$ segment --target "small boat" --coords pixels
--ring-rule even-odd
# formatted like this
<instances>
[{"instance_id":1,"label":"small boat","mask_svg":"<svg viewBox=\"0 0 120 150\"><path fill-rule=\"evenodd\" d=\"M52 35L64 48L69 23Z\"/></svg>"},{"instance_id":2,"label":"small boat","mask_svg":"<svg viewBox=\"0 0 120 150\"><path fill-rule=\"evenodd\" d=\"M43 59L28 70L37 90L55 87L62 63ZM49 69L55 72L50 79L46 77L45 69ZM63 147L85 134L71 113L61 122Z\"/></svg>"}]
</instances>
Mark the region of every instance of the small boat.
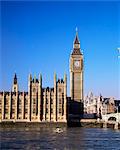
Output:
<instances>
[{"instance_id":1,"label":"small boat","mask_svg":"<svg viewBox=\"0 0 120 150\"><path fill-rule=\"evenodd\" d=\"M55 130L56 133L62 133L64 131L60 128L58 126Z\"/></svg>"}]
</instances>

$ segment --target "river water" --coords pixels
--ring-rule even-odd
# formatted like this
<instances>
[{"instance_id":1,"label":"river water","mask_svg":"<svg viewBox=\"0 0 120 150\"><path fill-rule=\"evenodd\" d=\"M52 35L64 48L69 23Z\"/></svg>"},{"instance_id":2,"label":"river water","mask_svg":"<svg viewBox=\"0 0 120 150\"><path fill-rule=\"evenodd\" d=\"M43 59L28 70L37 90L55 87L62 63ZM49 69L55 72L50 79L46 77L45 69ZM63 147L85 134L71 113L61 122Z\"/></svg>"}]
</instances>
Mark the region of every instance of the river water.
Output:
<instances>
[{"instance_id":1,"label":"river water","mask_svg":"<svg viewBox=\"0 0 120 150\"><path fill-rule=\"evenodd\" d=\"M59 133L56 132L56 128L54 127L36 127L32 128L24 127L26 128L20 127L22 128L13 127L15 128L10 127L4 128L3 127L0 129L0 133L1 141L0 139L1 149L3 150L12 149L10 150L18 149L23 150L21 149L32 150L120 150L120 130L107 129L99 128L85 128L81 127L71 128L63 127L61 128L63 132Z\"/></svg>"}]
</instances>

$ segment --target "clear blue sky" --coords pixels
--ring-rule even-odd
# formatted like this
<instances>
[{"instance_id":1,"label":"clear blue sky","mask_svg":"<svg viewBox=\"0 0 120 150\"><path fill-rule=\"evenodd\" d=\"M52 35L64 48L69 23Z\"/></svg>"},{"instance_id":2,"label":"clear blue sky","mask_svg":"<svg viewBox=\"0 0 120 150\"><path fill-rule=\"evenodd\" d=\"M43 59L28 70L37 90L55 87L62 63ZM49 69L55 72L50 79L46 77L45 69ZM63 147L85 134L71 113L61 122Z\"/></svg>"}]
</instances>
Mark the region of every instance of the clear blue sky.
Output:
<instances>
[{"instance_id":1,"label":"clear blue sky","mask_svg":"<svg viewBox=\"0 0 120 150\"><path fill-rule=\"evenodd\" d=\"M117 47L120 47L119 43L120 27L119 29L120 24L119 19L120 21L118 6L119 8L118 2L39 2L21 2L1 2L1 42L0 59L1 63L0 76L0 90L10 90L12 85L14 73L15 71L17 73L19 85L20 90L27 90L28 76L29 73L36 74L37 77L40 72L43 76L43 86L53 86L53 76L55 71L59 78L63 77L64 73L67 73L68 79L68 96L69 94L69 60L70 54L72 50L74 37L75 37L75 30L76 26L78 27L79 37L81 44L81 48L84 52L84 92L86 95L89 91L93 91L95 95L101 94L106 97L114 96L116 98L120 98L119 90L118 85L120 79L118 75L119 71L119 64L117 56Z\"/></svg>"}]
</instances>

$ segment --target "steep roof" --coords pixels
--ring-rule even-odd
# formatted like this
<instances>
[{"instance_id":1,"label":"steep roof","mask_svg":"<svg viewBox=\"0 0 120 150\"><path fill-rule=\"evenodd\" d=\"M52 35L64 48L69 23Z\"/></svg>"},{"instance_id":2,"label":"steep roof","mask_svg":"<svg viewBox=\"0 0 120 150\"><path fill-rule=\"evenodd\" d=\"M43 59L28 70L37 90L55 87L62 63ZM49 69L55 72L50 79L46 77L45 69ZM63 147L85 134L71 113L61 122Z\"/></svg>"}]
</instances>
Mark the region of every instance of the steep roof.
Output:
<instances>
[{"instance_id":1,"label":"steep roof","mask_svg":"<svg viewBox=\"0 0 120 150\"><path fill-rule=\"evenodd\" d=\"M80 44L79 38L78 37L78 33L76 31L75 41L74 39L74 44Z\"/></svg>"},{"instance_id":2,"label":"steep roof","mask_svg":"<svg viewBox=\"0 0 120 150\"><path fill-rule=\"evenodd\" d=\"M74 42L72 55L81 55L80 46L80 42L78 36L78 32L76 31L75 39ZM77 46L78 46L78 47L77 48Z\"/></svg>"},{"instance_id":3,"label":"steep roof","mask_svg":"<svg viewBox=\"0 0 120 150\"><path fill-rule=\"evenodd\" d=\"M17 76L15 72L14 79L14 84L17 84Z\"/></svg>"}]
</instances>

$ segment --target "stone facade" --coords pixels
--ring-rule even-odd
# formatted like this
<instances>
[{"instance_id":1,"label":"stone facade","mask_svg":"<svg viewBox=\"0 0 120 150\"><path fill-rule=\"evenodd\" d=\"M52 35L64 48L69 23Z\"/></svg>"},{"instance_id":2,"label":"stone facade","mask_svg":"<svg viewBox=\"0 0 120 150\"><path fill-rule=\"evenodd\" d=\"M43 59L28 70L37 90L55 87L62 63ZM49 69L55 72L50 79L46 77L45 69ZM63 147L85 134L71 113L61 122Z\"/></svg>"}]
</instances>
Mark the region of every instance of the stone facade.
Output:
<instances>
[{"instance_id":1,"label":"stone facade","mask_svg":"<svg viewBox=\"0 0 120 150\"><path fill-rule=\"evenodd\" d=\"M48 88L43 88L42 85L42 78L41 74L37 80L35 76L32 80L32 75L29 75L28 92L20 92L18 89L18 85L16 73L14 79L14 80L11 92L0 92L0 121L8 121L21 122L19 121L27 122L31 121L36 122L66 122L66 118L67 94L67 78L65 74L64 76L64 80L62 79L58 79L58 81L55 73L54 77L54 87L52 88L46 87Z\"/></svg>"},{"instance_id":2,"label":"stone facade","mask_svg":"<svg viewBox=\"0 0 120 150\"><path fill-rule=\"evenodd\" d=\"M115 102L113 97L109 97L111 98L102 98L101 107L101 114L104 115L107 113L107 114L114 113L115 113Z\"/></svg>"}]
</instances>

